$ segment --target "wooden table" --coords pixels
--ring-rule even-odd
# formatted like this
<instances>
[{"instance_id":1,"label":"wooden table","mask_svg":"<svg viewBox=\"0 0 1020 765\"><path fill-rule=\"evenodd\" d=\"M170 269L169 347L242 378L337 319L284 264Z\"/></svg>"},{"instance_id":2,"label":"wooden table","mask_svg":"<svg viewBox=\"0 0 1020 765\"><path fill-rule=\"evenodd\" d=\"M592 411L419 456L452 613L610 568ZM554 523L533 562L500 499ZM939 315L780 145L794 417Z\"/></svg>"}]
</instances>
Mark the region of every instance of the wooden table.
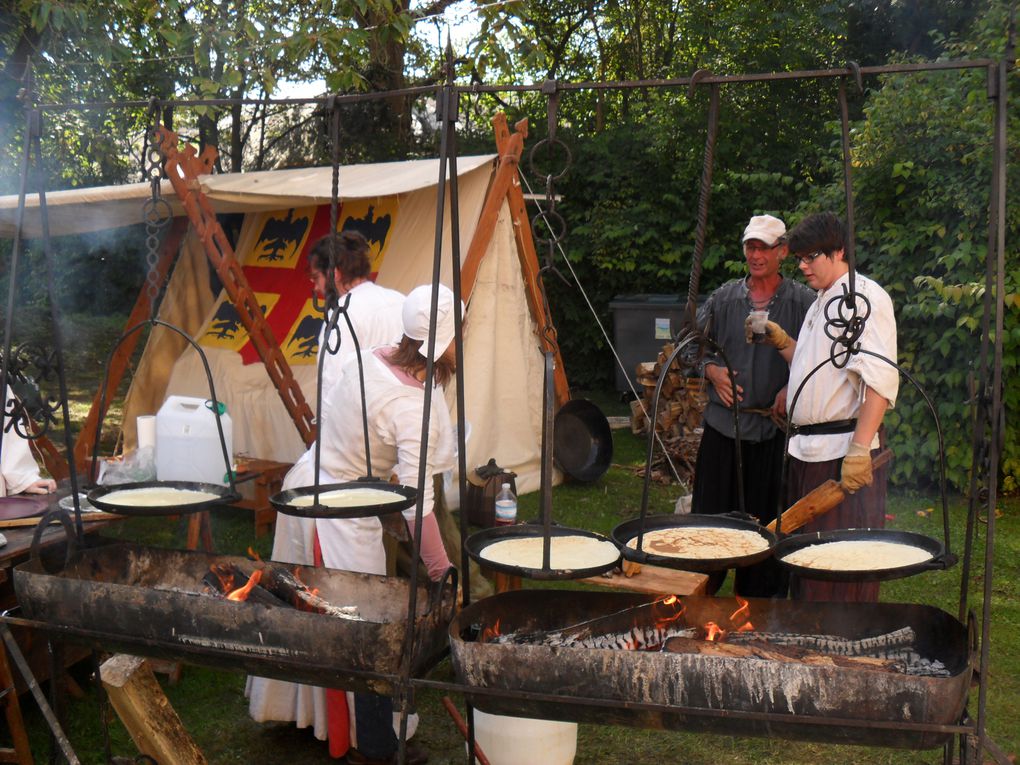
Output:
<instances>
[{"instance_id":1,"label":"wooden table","mask_svg":"<svg viewBox=\"0 0 1020 765\"><path fill-rule=\"evenodd\" d=\"M243 499L235 503L234 506L252 510L254 514L255 532L256 537L272 531L276 517L276 511L269 502L269 498L281 490L282 481L293 464L253 458L238 459L235 485L253 481L254 497L251 499Z\"/></svg>"}]
</instances>

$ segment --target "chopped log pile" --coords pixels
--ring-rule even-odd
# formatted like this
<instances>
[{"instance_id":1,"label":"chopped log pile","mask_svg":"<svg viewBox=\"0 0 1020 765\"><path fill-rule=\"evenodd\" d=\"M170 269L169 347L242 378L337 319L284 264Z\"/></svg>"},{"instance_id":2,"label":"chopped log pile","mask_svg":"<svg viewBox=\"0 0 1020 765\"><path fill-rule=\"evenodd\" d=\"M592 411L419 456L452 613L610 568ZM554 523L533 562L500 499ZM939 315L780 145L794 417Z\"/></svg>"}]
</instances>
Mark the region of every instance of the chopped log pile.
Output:
<instances>
[{"instance_id":1,"label":"chopped log pile","mask_svg":"<svg viewBox=\"0 0 1020 765\"><path fill-rule=\"evenodd\" d=\"M702 414L708 402L704 378L684 375L680 362L676 359L663 381L654 428L679 475L679 480L691 485L700 437ZM655 388L663 366L674 351L673 344L665 344L655 361L638 363L636 373L641 389L641 398L631 402L631 430L638 435L647 435L648 419L652 413ZM660 448L656 448L652 463L652 478L660 483L672 483L675 477Z\"/></svg>"},{"instance_id":2,"label":"chopped log pile","mask_svg":"<svg viewBox=\"0 0 1020 765\"><path fill-rule=\"evenodd\" d=\"M282 567L267 563L261 563L249 574L233 563L219 562L212 565L202 581L204 592L236 600L243 600L271 607L288 607L349 620L361 620L357 606L338 606L331 604L305 585L293 574Z\"/></svg>"}]
</instances>

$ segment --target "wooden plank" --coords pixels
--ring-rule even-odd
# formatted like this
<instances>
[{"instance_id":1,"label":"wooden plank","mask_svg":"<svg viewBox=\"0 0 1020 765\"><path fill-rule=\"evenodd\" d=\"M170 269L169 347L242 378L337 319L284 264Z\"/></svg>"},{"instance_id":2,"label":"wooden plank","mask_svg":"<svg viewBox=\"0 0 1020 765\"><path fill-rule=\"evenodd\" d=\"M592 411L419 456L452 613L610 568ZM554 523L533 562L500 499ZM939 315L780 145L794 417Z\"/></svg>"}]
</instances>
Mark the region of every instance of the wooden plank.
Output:
<instances>
[{"instance_id":1,"label":"wooden plank","mask_svg":"<svg viewBox=\"0 0 1020 765\"><path fill-rule=\"evenodd\" d=\"M188 734L162 690L151 669L143 658L118 653L103 663L100 670L103 685L118 715L140 752L151 757L162 765L205 765L207 760Z\"/></svg>"},{"instance_id":2,"label":"wooden plank","mask_svg":"<svg viewBox=\"0 0 1020 765\"><path fill-rule=\"evenodd\" d=\"M682 596L705 595L708 576L700 573L676 570L658 566L642 565L640 572L630 577L623 575L620 571L614 570L611 577L599 576L585 578L580 581L601 586L650 594L674 594Z\"/></svg>"}]
</instances>

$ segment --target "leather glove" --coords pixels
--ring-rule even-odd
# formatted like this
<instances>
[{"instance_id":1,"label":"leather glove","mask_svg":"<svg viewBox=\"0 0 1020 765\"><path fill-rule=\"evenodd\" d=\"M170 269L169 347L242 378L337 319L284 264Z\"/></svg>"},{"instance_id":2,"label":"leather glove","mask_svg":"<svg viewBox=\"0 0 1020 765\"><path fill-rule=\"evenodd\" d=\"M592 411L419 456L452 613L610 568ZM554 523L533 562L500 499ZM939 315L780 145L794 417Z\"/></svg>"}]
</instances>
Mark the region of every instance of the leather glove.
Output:
<instances>
[{"instance_id":1,"label":"leather glove","mask_svg":"<svg viewBox=\"0 0 1020 765\"><path fill-rule=\"evenodd\" d=\"M764 343L772 346L781 351L790 346L793 341L785 330L779 325L772 321L767 321ZM748 343L753 342L753 332L751 318L747 317L744 324L745 334L745 338Z\"/></svg>"},{"instance_id":2,"label":"leather glove","mask_svg":"<svg viewBox=\"0 0 1020 765\"><path fill-rule=\"evenodd\" d=\"M872 466L871 462L870 449L855 442L851 442L849 449L843 460L841 474L841 485L847 492L852 493L863 487L871 485L873 481Z\"/></svg>"}]
</instances>

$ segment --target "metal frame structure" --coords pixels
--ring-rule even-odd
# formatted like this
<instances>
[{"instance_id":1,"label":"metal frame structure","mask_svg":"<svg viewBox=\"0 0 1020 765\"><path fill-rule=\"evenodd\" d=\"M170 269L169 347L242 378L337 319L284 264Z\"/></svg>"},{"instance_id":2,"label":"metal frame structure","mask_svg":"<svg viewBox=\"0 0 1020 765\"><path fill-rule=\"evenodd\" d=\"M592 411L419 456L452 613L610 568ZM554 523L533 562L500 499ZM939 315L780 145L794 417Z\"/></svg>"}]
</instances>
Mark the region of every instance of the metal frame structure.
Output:
<instances>
[{"instance_id":1,"label":"metal frame structure","mask_svg":"<svg viewBox=\"0 0 1020 765\"><path fill-rule=\"evenodd\" d=\"M457 165L456 120L460 95L484 93L539 92L549 99L550 140L554 139L557 100L562 93L585 90L620 90L658 88L695 88L706 85L711 89L710 123L699 213L699 241L703 242L717 114L718 90L723 87L750 83L811 79L839 80L844 139L848 224L853 232L853 197L850 189L845 86L851 80L860 87L864 76L920 73L934 71L984 69L988 75L988 97L995 103L993 178L991 189L986 283L979 379L988 381L980 393L973 445L972 487L964 548L959 616L965 619L981 478L985 479L987 519L983 600L981 616L978 701L976 717L962 719L960 724L931 726L900 722L877 723L825 718L800 718L805 724L885 727L932 730L960 735L962 762L973 762L983 749L1002 765L1008 760L985 732L995 523L996 484L1004 427L1002 392L1002 351L1005 220L1008 73L1013 65L1011 39L1005 58L862 67L852 63L843 68L757 74L718 75L702 70L689 77L618 82L547 82L524 85L455 85L452 51L447 51L446 83L438 87L409 88L381 93L270 100L275 104L316 104L335 110L338 105L403 96L429 95L436 98L440 129L439 173L433 287L439 283L445 204L451 204L453 274L457 330L455 338L458 367L457 418L464 419L460 249L457 215ZM49 255L49 236L45 212L45 188L38 168L42 115L49 112L150 106L142 101L66 104L37 104L25 102L27 126L16 236L11 271L13 283L21 247L21 232L32 150L35 145L38 192L43 223L43 247ZM401 716L398 759L404 763L407 715L411 690L422 687L463 693L463 685L409 677L410 657L406 657L397 679ZM565 231L554 231L555 198L554 183L563 173L546 177L546 208L540 215L551 230L546 270L552 269L552 257ZM619 702L471 687L471 693L567 702L598 707ZM257 103L254 99L164 100L163 107L232 106ZM51 284L50 294L65 424L69 421L56 305ZM689 715L740 716L769 722L775 715L717 710L672 708ZM423 448L427 448L429 398L433 374L431 352L435 337L429 339ZM460 433L460 494L463 507L466 490L464 434ZM7 616L0 620L0 628L5 634L8 623L39 627L44 625ZM417 567L412 567L409 613L415 613ZM9 304L4 350L9 352L12 308ZM75 502L76 534L82 539L80 510ZM409 619L406 645L413 645L413 621ZM952 746L947 743L943 755L947 765L952 761ZM71 459L71 482L77 496L77 476ZM427 479L423 465L419 477L419 496ZM691 295L696 295L698 274L692 273ZM634 709L655 708L659 705L628 703ZM414 555L420 558L420 536L415 536ZM435 297L431 308L434 322L437 307ZM416 508L420 527L421 499ZM8 643L17 660L17 647ZM473 762L473 745L469 745L469 757ZM473 743L473 724L468 733Z\"/></svg>"}]
</instances>

